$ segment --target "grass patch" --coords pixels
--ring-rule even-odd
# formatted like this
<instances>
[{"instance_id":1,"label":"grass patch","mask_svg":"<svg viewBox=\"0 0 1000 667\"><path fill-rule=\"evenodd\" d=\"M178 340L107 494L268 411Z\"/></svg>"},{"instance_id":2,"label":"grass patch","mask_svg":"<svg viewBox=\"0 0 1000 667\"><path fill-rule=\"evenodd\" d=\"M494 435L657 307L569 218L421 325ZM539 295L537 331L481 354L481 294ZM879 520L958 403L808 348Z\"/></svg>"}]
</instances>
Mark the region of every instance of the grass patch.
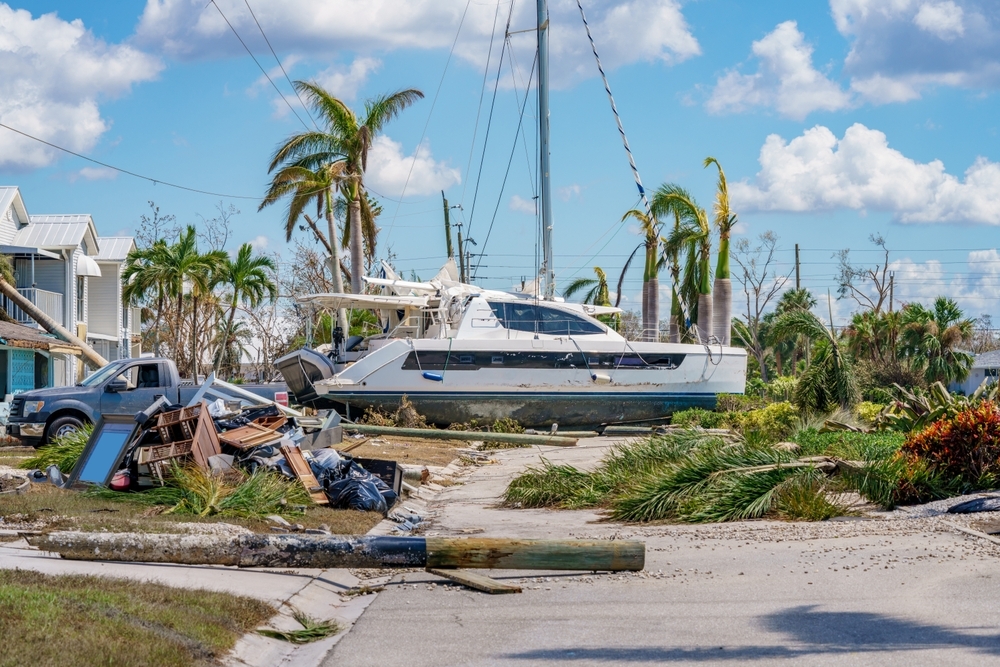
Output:
<instances>
[{"instance_id":1,"label":"grass patch","mask_svg":"<svg viewBox=\"0 0 1000 667\"><path fill-rule=\"evenodd\" d=\"M829 485L820 480L795 478L789 483L782 486L778 491L775 507L776 513L779 517L788 520L821 521L827 520L835 517L855 514L846 505L832 500L829 493Z\"/></svg>"},{"instance_id":2,"label":"grass patch","mask_svg":"<svg viewBox=\"0 0 1000 667\"><path fill-rule=\"evenodd\" d=\"M78 575L54 576L19 570L0 570L0 636L7 638L0 656L0 667L28 665L59 665L63 667L82 667L101 664L176 666L214 664L232 648L238 638L272 616L275 610L268 604L251 598L215 592L171 588L157 584Z\"/></svg>"},{"instance_id":3,"label":"grass patch","mask_svg":"<svg viewBox=\"0 0 1000 667\"><path fill-rule=\"evenodd\" d=\"M795 434L792 440L801 446L801 455L806 456L825 455L834 456L847 460L870 461L885 459L896 454L905 441L905 434L891 431L883 431L868 433L845 431L835 431L823 433L815 428L806 428Z\"/></svg>"},{"instance_id":4,"label":"grass patch","mask_svg":"<svg viewBox=\"0 0 1000 667\"><path fill-rule=\"evenodd\" d=\"M99 494L59 489L48 485L33 485L28 494L5 496L0 508L0 518L7 527L42 528L46 529L123 532L174 533L179 531L178 523L229 523L244 527L255 532L270 532L271 523L261 518L251 518L222 514L199 515L191 513L166 513L171 505L153 503L154 492L120 493L102 489ZM317 528L325 524L333 534L363 535L383 518L380 514L310 505L305 510L290 514L284 509L279 513L307 528Z\"/></svg>"},{"instance_id":5,"label":"grass patch","mask_svg":"<svg viewBox=\"0 0 1000 667\"><path fill-rule=\"evenodd\" d=\"M320 640L334 635L341 631L341 627L334 621L317 621L300 612L295 612L293 616L298 623L303 626L301 630L283 631L271 629L259 629L258 633L264 636L290 642L294 644L305 644Z\"/></svg>"}]
</instances>

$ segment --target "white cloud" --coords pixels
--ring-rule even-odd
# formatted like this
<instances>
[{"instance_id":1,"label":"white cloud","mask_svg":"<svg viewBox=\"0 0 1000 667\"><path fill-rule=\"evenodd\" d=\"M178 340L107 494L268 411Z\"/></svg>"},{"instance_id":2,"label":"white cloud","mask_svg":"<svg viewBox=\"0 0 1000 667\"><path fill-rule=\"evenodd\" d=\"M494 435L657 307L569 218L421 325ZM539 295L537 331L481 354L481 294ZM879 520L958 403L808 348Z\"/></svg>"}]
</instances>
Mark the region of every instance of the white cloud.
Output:
<instances>
[{"instance_id":1,"label":"white cloud","mask_svg":"<svg viewBox=\"0 0 1000 667\"><path fill-rule=\"evenodd\" d=\"M839 32L851 40L851 49L845 61L844 72L852 77L852 88L872 103L880 104L917 99L928 89L939 85L996 89L1000 84L1000 3L975 0L830 0L831 11Z\"/></svg>"},{"instance_id":2,"label":"white cloud","mask_svg":"<svg viewBox=\"0 0 1000 667\"><path fill-rule=\"evenodd\" d=\"M889 268L895 273L895 301L897 309L903 303L919 302L929 307L937 296L948 296L956 301L967 317L976 317L981 314L995 312L997 302L1000 298L1000 255L995 248L970 252L967 257L967 271L951 273L945 271L940 261L916 262L909 258L892 261Z\"/></svg>"},{"instance_id":3,"label":"white cloud","mask_svg":"<svg viewBox=\"0 0 1000 667\"><path fill-rule=\"evenodd\" d=\"M579 198L582 192L582 187L578 184L575 183L570 185L557 188L557 195L562 201L567 202L571 199L575 198Z\"/></svg>"},{"instance_id":4,"label":"white cloud","mask_svg":"<svg viewBox=\"0 0 1000 667\"><path fill-rule=\"evenodd\" d=\"M501 6L498 21L495 4L454 0L370 0L350 3L295 0L271 0L253 8L276 51L304 54L314 58L350 51L365 55L402 49L449 49L464 11L469 8L455 52L458 57L478 67L484 66L494 25L502 36L508 5ZM684 18L679 0L592 0L587 7L589 22L607 68L643 61L656 61L672 64L700 54L700 48ZM242 56L244 51L216 8L200 0L148 0L137 30L137 43L147 45L173 57L193 59L222 55ZM550 45L554 83L564 83L597 75L588 43L582 31L576 3L563 0L550 3L551 36ZM219 6L244 39L257 40L260 32L242 0L217 0ZM512 37L518 62L526 76L534 54L534 37L528 32ZM534 3L516 3L511 21L511 30L530 28L536 20Z\"/></svg>"},{"instance_id":5,"label":"white cloud","mask_svg":"<svg viewBox=\"0 0 1000 667\"><path fill-rule=\"evenodd\" d=\"M78 152L89 151L109 126L99 111L99 99L127 94L132 84L154 78L163 66L157 59L130 46L119 44L109 44L95 37L80 20L66 22L53 13L34 18L27 10L16 10L0 2L0 80L4 89L0 99L0 121L27 133ZM0 168L13 169L38 168L52 163L60 154L52 149L6 130L0 130Z\"/></svg>"},{"instance_id":6,"label":"white cloud","mask_svg":"<svg viewBox=\"0 0 1000 667\"><path fill-rule=\"evenodd\" d=\"M118 172L114 169L102 167L85 167L70 174L68 179L72 182L82 179L90 181L97 180L112 180L117 178Z\"/></svg>"},{"instance_id":7,"label":"white cloud","mask_svg":"<svg viewBox=\"0 0 1000 667\"><path fill-rule=\"evenodd\" d=\"M789 142L777 135L769 135L761 150L759 160L761 168L752 182L745 180L729 185L735 206L744 210L809 211L848 208L862 211L872 209L891 212L896 220L905 223L938 222L961 222L1000 225L1000 165L979 157L966 171L962 180L946 172L941 160L920 163L891 148L884 133L855 123L839 140L827 127L815 126Z\"/></svg>"},{"instance_id":8,"label":"white cloud","mask_svg":"<svg viewBox=\"0 0 1000 667\"><path fill-rule=\"evenodd\" d=\"M913 21L920 29L933 34L945 41L950 41L964 34L963 15L964 11L951 0L938 3L926 3L921 5Z\"/></svg>"},{"instance_id":9,"label":"white cloud","mask_svg":"<svg viewBox=\"0 0 1000 667\"><path fill-rule=\"evenodd\" d=\"M358 57L347 67L333 65L316 75L315 80L329 92L341 99L350 101L355 99L359 90L367 80L369 75L379 70L382 64L379 59L367 57Z\"/></svg>"},{"instance_id":10,"label":"white cloud","mask_svg":"<svg viewBox=\"0 0 1000 667\"><path fill-rule=\"evenodd\" d=\"M535 201L531 199L526 199L516 194L511 197L509 204L509 209L514 211L531 215L536 215L536 208Z\"/></svg>"},{"instance_id":11,"label":"white cloud","mask_svg":"<svg viewBox=\"0 0 1000 667\"><path fill-rule=\"evenodd\" d=\"M366 174L366 181L375 192L391 197L397 198L403 195L405 186L405 195L412 196L434 194L461 182L460 169L448 167L446 163L435 161L432 156L428 139L419 145L412 156L403 156L401 144L382 134L375 139L369 153Z\"/></svg>"},{"instance_id":12,"label":"white cloud","mask_svg":"<svg viewBox=\"0 0 1000 667\"><path fill-rule=\"evenodd\" d=\"M250 244L256 251L261 252L268 248L269 242L269 238L264 235L259 235L249 241Z\"/></svg>"},{"instance_id":13,"label":"white cloud","mask_svg":"<svg viewBox=\"0 0 1000 667\"><path fill-rule=\"evenodd\" d=\"M753 42L752 52L759 62L758 72L751 74L742 74L736 70L730 70L718 79L706 106L712 113L739 112L754 107L773 107L783 116L800 120L816 110L836 111L850 105L850 95L814 67L812 59L813 47L806 42L795 21L785 21L760 40Z\"/></svg>"}]
</instances>

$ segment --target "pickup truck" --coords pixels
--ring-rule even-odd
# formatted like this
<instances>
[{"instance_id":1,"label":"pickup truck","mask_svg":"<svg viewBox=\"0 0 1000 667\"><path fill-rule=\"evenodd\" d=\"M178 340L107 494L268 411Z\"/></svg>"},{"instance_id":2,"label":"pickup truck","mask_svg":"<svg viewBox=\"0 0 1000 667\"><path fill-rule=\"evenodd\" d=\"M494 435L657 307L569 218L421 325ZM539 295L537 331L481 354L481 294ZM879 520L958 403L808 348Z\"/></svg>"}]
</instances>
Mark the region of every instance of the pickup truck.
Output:
<instances>
[{"instance_id":1,"label":"pickup truck","mask_svg":"<svg viewBox=\"0 0 1000 667\"><path fill-rule=\"evenodd\" d=\"M101 414L132 415L145 409L162 395L173 403L188 404L200 387L193 384L182 384L174 361L164 358L138 358L115 361L101 368L76 385L33 390L17 394L13 399L8 424L8 434L18 438L27 446L39 446L55 436L62 435L87 423L95 423ZM240 385L241 388L273 401L277 392L287 392L287 385L275 383L263 385Z\"/></svg>"}]
</instances>

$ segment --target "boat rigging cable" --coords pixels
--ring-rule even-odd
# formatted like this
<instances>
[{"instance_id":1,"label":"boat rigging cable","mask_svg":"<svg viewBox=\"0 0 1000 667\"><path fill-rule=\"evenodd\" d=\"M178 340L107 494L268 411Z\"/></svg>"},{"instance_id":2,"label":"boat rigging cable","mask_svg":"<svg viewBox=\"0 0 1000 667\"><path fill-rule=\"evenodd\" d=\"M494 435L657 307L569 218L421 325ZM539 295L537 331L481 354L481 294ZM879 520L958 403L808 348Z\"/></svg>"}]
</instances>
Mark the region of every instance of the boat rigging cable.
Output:
<instances>
[{"instance_id":1,"label":"boat rigging cable","mask_svg":"<svg viewBox=\"0 0 1000 667\"><path fill-rule=\"evenodd\" d=\"M470 152L465 172L466 176L460 200L460 211L461 206L464 202L469 182L469 177L478 131L479 120L481 116L482 104L485 95L486 85L492 57L492 50L495 37L497 20L499 15L500 1L498 0L491 35L486 63L484 66L484 73L474 126L474 131L470 147Z\"/></svg>"},{"instance_id":2,"label":"boat rigging cable","mask_svg":"<svg viewBox=\"0 0 1000 667\"><path fill-rule=\"evenodd\" d=\"M466 234L467 239L471 234L471 227L474 221L474 216L485 158L495 105L499 83L501 70L508 41L506 36L510 29L510 25L512 18L514 3L512 1L505 28L505 38L502 46L497 69L497 73L491 103L490 112L487 119L487 123L480 163L477 175L476 185L468 221L468 226Z\"/></svg>"},{"instance_id":3,"label":"boat rigging cable","mask_svg":"<svg viewBox=\"0 0 1000 667\"><path fill-rule=\"evenodd\" d=\"M432 101L431 105L420 139L417 144L417 150L423 142L438 99L465 20L472 0L467 0L467 3L455 35L447 60ZM390 235L397 215L403 199L416 162L416 151L415 149L414 159L410 162L410 166L394 213L388 229L386 233L386 238Z\"/></svg>"}]
</instances>

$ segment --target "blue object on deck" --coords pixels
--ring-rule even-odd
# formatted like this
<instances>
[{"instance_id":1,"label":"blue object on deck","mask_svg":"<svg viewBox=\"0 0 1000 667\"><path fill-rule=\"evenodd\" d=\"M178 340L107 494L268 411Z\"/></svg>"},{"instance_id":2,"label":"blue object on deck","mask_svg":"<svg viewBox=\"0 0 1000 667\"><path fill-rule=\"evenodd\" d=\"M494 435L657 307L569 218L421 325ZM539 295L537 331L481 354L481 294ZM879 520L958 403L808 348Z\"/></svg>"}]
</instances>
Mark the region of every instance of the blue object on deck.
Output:
<instances>
[{"instance_id":1,"label":"blue object on deck","mask_svg":"<svg viewBox=\"0 0 1000 667\"><path fill-rule=\"evenodd\" d=\"M443 374L439 374L430 372L423 372L422 374L424 378L430 380L439 382L443 382Z\"/></svg>"}]
</instances>

